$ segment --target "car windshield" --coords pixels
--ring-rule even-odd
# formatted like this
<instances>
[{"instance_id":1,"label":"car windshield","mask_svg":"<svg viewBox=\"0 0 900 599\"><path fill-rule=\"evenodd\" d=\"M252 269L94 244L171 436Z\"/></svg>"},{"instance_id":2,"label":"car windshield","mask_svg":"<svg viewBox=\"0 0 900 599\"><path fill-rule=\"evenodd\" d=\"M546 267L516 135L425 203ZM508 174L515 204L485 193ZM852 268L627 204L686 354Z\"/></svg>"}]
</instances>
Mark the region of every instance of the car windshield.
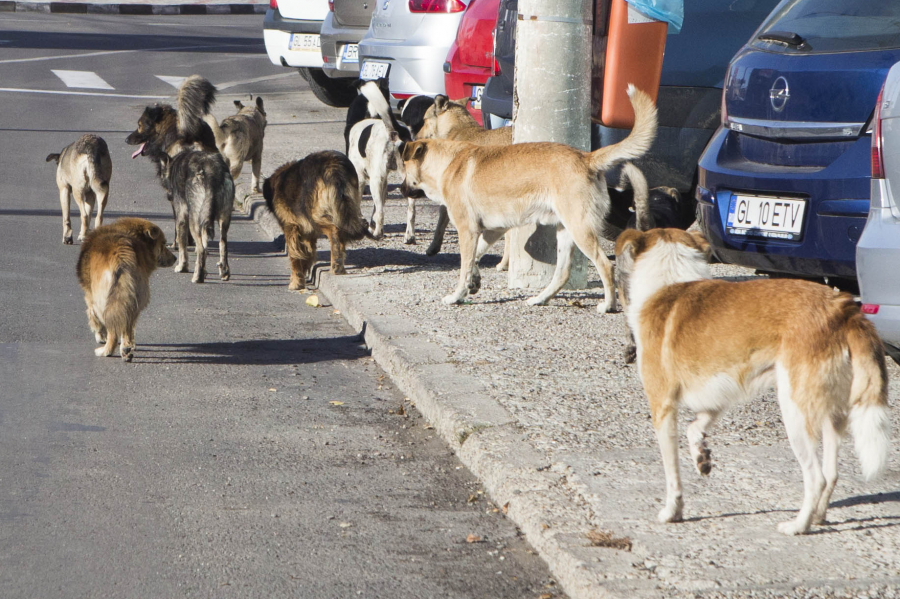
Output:
<instances>
[{"instance_id":1,"label":"car windshield","mask_svg":"<svg viewBox=\"0 0 900 599\"><path fill-rule=\"evenodd\" d=\"M813 52L838 52L880 50L900 47L900 2L893 0L785 0L776 8L751 45L764 50L804 53Z\"/></svg>"}]
</instances>

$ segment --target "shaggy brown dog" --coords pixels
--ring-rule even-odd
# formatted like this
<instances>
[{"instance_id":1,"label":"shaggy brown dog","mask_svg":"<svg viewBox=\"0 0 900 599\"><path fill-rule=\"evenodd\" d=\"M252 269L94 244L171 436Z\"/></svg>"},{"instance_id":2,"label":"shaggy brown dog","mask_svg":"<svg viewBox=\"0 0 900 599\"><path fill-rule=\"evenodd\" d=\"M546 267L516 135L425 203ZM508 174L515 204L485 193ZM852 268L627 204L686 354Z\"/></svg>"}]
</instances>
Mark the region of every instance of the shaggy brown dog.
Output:
<instances>
[{"instance_id":1,"label":"shaggy brown dog","mask_svg":"<svg viewBox=\"0 0 900 599\"><path fill-rule=\"evenodd\" d=\"M105 345L94 350L96 355L101 357L110 356L119 345L122 359L129 362L133 359L135 344L135 327L139 314L150 302L149 276L159 266L172 266L176 258L166 247L166 239L161 229L149 221L138 218L122 218L112 224L99 227L90 233L82 244L76 272L85 296L90 329L94 332L96 341Z\"/></svg>"},{"instance_id":2,"label":"shaggy brown dog","mask_svg":"<svg viewBox=\"0 0 900 599\"><path fill-rule=\"evenodd\" d=\"M73 244L70 214L70 194L74 199L79 209L81 218L81 229L78 239L82 242L89 229L89 221L94 204L97 204L95 228L103 224L103 213L107 203L112 169L111 157L105 140L93 134L85 134L75 142L65 147L61 152L48 155L46 161L56 161L57 165L56 181L58 187L63 219L63 244Z\"/></svg>"},{"instance_id":3,"label":"shaggy brown dog","mask_svg":"<svg viewBox=\"0 0 900 599\"><path fill-rule=\"evenodd\" d=\"M345 274L344 259L346 243L371 236L368 225L361 213L361 201L358 179L353 165L345 155L330 150L314 153L299 161L294 161L281 166L264 183L263 192L267 205L276 217L284 233L292 271L289 290L303 290L316 257L317 238L323 234L329 238L331 249L331 270L333 274Z\"/></svg>"}]
</instances>

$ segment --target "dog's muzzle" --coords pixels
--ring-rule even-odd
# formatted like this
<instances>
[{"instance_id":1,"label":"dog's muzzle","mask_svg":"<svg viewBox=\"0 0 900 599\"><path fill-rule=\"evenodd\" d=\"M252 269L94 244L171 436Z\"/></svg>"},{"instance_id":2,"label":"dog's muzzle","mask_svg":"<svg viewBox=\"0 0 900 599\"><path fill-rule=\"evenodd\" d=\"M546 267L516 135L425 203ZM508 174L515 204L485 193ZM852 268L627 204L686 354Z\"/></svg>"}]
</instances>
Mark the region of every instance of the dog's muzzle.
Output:
<instances>
[{"instance_id":1,"label":"dog's muzzle","mask_svg":"<svg viewBox=\"0 0 900 599\"><path fill-rule=\"evenodd\" d=\"M405 180L400 187L401 192L405 197L409 198L418 199L425 198L426 194L421 189L415 188L411 188Z\"/></svg>"}]
</instances>

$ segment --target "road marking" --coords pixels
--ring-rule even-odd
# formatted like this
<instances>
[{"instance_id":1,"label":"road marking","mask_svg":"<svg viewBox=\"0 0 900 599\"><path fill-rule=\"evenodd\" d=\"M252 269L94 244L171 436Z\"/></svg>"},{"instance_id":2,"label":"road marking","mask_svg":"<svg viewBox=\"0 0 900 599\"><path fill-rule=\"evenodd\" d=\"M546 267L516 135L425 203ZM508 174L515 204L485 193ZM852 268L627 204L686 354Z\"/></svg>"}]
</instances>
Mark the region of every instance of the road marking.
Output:
<instances>
[{"instance_id":1,"label":"road marking","mask_svg":"<svg viewBox=\"0 0 900 599\"><path fill-rule=\"evenodd\" d=\"M51 71L64 82L66 86L71 88L92 89L100 89L113 90L115 89L95 73L86 71L56 70Z\"/></svg>"},{"instance_id":2,"label":"road marking","mask_svg":"<svg viewBox=\"0 0 900 599\"><path fill-rule=\"evenodd\" d=\"M190 50L237 47L246 48L248 45L240 44L215 44L217 45L169 47L137 49L135 50L103 51L87 53L37 57L29 58L0 60L0 64L31 62L75 58L79 58L120 54L142 52L166 52L180 50Z\"/></svg>"},{"instance_id":3,"label":"road marking","mask_svg":"<svg viewBox=\"0 0 900 599\"><path fill-rule=\"evenodd\" d=\"M266 76L240 81L232 81L216 85L217 89L222 90L241 85L253 83L296 76L295 72Z\"/></svg>"},{"instance_id":4,"label":"road marking","mask_svg":"<svg viewBox=\"0 0 900 599\"><path fill-rule=\"evenodd\" d=\"M159 79L172 86L177 89L181 86L182 82L186 79L186 77L176 76L170 76L154 75Z\"/></svg>"},{"instance_id":5,"label":"road marking","mask_svg":"<svg viewBox=\"0 0 900 599\"><path fill-rule=\"evenodd\" d=\"M0 88L0 92L19 93L29 93L59 95L70 95L93 96L138 99L153 99L157 100L170 98L167 96L135 95L90 92L62 91L25 89L17 88Z\"/></svg>"}]
</instances>

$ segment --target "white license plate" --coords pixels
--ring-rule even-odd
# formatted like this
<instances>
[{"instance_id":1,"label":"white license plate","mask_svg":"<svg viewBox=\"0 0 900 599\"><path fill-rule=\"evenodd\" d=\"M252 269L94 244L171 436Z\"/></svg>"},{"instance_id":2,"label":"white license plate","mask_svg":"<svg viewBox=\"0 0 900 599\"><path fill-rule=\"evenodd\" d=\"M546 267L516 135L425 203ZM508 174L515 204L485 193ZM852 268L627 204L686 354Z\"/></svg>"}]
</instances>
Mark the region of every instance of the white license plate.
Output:
<instances>
[{"instance_id":1,"label":"white license plate","mask_svg":"<svg viewBox=\"0 0 900 599\"><path fill-rule=\"evenodd\" d=\"M388 63L364 61L360 70L360 79L367 80L372 80L382 78L387 75L390 64Z\"/></svg>"},{"instance_id":2,"label":"white license plate","mask_svg":"<svg viewBox=\"0 0 900 599\"><path fill-rule=\"evenodd\" d=\"M343 45L342 58L342 62L354 63L358 63L358 44L349 44L344 46Z\"/></svg>"},{"instance_id":3,"label":"white license plate","mask_svg":"<svg viewBox=\"0 0 900 599\"><path fill-rule=\"evenodd\" d=\"M288 50L292 51L297 51L320 52L320 36L317 34L297 34L291 34Z\"/></svg>"},{"instance_id":4,"label":"white license plate","mask_svg":"<svg viewBox=\"0 0 900 599\"><path fill-rule=\"evenodd\" d=\"M471 94L472 106L473 109L480 110L481 106L482 97L484 89L484 86L473 86Z\"/></svg>"},{"instance_id":5,"label":"white license plate","mask_svg":"<svg viewBox=\"0 0 900 599\"><path fill-rule=\"evenodd\" d=\"M802 234L806 201L804 200L757 196L733 195L730 204L726 222L728 234L790 240L800 240Z\"/></svg>"}]
</instances>

